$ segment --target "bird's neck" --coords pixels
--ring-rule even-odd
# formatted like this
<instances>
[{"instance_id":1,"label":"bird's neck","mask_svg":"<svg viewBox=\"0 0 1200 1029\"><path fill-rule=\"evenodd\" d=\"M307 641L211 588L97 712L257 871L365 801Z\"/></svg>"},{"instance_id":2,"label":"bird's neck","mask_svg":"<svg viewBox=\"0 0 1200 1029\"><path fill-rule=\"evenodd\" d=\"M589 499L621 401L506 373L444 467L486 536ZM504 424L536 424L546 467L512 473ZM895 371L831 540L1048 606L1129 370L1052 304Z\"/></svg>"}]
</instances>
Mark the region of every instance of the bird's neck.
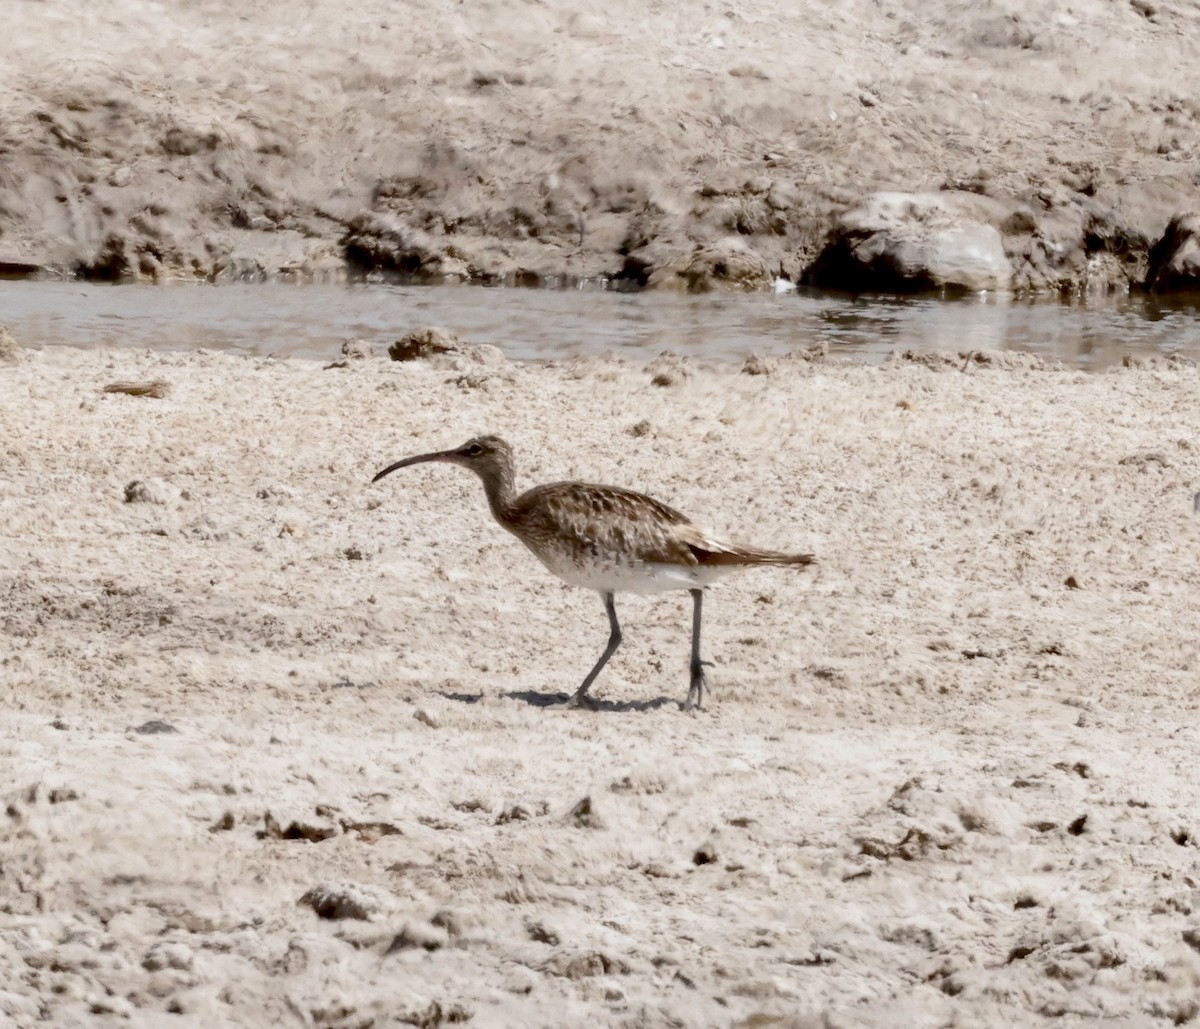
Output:
<instances>
[{"instance_id":1,"label":"bird's neck","mask_svg":"<svg viewBox=\"0 0 1200 1029\"><path fill-rule=\"evenodd\" d=\"M510 464L504 463L480 471L480 476L491 511L495 519L503 525L507 524L514 491L514 474Z\"/></svg>"}]
</instances>

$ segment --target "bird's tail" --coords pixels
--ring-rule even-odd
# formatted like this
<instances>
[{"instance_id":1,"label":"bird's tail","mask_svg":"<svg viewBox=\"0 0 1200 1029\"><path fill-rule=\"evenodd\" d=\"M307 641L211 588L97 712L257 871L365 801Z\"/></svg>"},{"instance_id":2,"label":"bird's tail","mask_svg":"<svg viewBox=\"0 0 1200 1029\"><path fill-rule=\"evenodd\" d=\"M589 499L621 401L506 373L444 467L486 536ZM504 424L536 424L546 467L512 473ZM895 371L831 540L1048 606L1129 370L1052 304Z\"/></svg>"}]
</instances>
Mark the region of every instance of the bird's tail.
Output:
<instances>
[{"instance_id":1,"label":"bird's tail","mask_svg":"<svg viewBox=\"0 0 1200 1029\"><path fill-rule=\"evenodd\" d=\"M731 545L720 550L708 551L703 556L697 555L702 564L714 566L744 566L761 565L784 566L806 566L816 563L816 556L806 553L793 554L771 551L737 545Z\"/></svg>"},{"instance_id":2,"label":"bird's tail","mask_svg":"<svg viewBox=\"0 0 1200 1029\"><path fill-rule=\"evenodd\" d=\"M689 525L683 534L686 544L701 566L726 567L761 565L790 566L804 566L817 562L813 554L791 554L728 543L710 536L703 531Z\"/></svg>"}]
</instances>

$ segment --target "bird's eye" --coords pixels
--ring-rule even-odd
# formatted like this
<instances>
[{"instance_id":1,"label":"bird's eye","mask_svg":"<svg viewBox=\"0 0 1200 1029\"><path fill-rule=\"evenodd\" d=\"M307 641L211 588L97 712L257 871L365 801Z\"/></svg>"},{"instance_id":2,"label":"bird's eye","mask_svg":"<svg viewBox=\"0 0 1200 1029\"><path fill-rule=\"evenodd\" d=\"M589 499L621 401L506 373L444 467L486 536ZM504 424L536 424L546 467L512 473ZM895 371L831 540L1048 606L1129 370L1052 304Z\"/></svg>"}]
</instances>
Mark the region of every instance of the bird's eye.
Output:
<instances>
[{"instance_id":1,"label":"bird's eye","mask_svg":"<svg viewBox=\"0 0 1200 1029\"><path fill-rule=\"evenodd\" d=\"M466 451L467 456L473 457L480 456L483 452L483 448L480 444L476 443L469 446Z\"/></svg>"}]
</instances>

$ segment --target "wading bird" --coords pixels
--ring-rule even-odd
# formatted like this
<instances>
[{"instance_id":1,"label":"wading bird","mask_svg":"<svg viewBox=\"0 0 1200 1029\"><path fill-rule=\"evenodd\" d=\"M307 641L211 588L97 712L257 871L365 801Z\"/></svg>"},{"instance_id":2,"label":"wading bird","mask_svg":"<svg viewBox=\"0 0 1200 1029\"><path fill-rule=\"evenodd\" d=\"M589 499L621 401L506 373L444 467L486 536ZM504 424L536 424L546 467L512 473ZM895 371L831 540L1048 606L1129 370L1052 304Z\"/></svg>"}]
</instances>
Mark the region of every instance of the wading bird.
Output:
<instances>
[{"instance_id":1,"label":"wading bird","mask_svg":"<svg viewBox=\"0 0 1200 1029\"><path fill-rule=\"evenodd\" d=\"M689 691L683 709L700 708L706 686L705 663L699 654L703 589L730 571L756 565L808 565L816 561L812 554L787 554L728 543L714 537L670 507L646 495L621 488L577 482L556 482L515 495L512 449L501 437L489 435L473 438L455 449L413 456L391 464L373 477L373 483L401 468L428 462L450 463L470 469L480 477L493 515L500 525L521 540L548 569L568 584L597 590L603 598L610 625L610 637L603 653L568 703L573 707L591 704L588 690L623 640L613 598L620 590L645 594L687 588L694 599Z\"/></svg>"}]
</instances>

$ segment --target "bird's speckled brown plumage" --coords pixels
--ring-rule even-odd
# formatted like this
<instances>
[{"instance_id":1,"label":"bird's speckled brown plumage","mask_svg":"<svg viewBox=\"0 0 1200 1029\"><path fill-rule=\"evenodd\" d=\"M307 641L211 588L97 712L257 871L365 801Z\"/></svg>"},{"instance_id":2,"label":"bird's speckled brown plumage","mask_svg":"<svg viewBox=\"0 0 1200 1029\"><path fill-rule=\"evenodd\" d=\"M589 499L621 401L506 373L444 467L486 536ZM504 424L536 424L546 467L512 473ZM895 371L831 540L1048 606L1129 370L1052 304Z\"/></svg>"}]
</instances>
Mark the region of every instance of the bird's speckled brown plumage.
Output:
<instances>
[{"instance_id":1,"label":"bird's speckled brown plumage","mask_svg":"<svg viewBox=\"0 0 1200 1029\"><path fill-rule=\"evenodd\" d=\"M416 456L392 464L375 475L375 482L396 469L423 462L455 463L471 469L481 478L493 516L506 529L515 535L555 574L569 584L596 589L604 596L612 630L608 648L572 700L583 703L589 686L621 640L612 597L616 591L653 592L670 589L690 589L695 601L691 687L686 706L699 703L705 683L699 652L701 590L725 572L753 565L809 565L815 560L811 554L787 554L728 543L715 538L674 509L646 495L617 487L565 481L539 486L514 497L513 457L510 446L498 436L481 436L455 449Z\"/></svg>"},{"instance_id":2,"label":"bird's speckled brown plumage","mask_svg":"<svg viewBox=\"0 0 1200 1029\"><path fill-rule=\"evenodd\" d=\"M778 553L725 543L698 528L678 511L646 495L617 487L573 482L561 482L535 487L505 504L497 520L520 538L539 558L570 583L602 589L613 565L626 570L627 590L640 591L635 583L639 567L646 570L644 592L683 587L702 582L710 572L757 564L807 564L813 561L812 555ZM673 581L654 578L651 570L665 566L683 573ZM565 574L556 566L568 559L579 571Z\"/></svg>"}]
</instances>

